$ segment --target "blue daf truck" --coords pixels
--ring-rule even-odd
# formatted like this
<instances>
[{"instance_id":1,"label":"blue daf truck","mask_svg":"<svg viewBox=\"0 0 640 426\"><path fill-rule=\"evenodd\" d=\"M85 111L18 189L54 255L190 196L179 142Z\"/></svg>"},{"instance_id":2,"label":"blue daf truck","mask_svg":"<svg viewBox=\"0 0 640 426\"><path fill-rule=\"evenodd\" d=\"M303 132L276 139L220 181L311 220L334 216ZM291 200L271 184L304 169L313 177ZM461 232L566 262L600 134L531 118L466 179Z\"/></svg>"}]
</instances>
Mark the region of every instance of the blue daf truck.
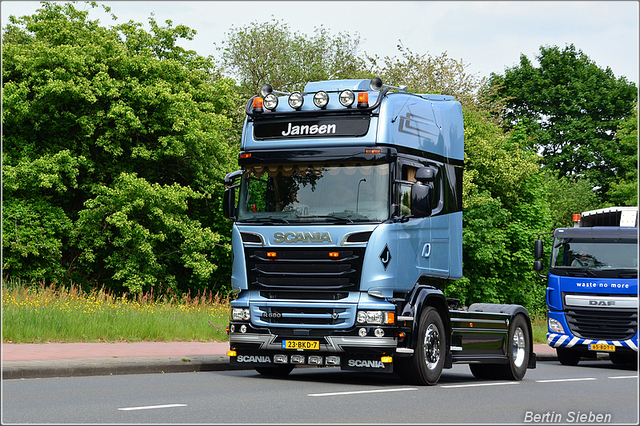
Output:
<instances>
[{"instance_id":1,"label":"blue daf truck","mask_svg":"<svg viewBox=\"0 0 640 426\"><path fill-rule=\"evenodd\" d=\"M534 250L536 260L533 268L542 276L543 243L540 236L551 235L552 247L547 280L546 297L548 308L548 326L547 343L556 350L559 361L565 365L577 365L581 358L595 358L599 352L607 352L613 364L637 363L638 344L638 207L612 207L585 212L574 215L574 227L557 229L551 233L541 234L536 241Z\"/></svg>"},{"instance_id":2,"label":"blue daf truck","mask_svg":"<svg viewBox=\"0 0 640 426\"><path fill-rule=\"evenodd\" d=\"M462 185L464 150L463 116L460 103L450 96L411 94L403 87L386 86L378 79L310 82L302 92L282 93L267 84L247 104L239 160L240 169L225 176L224 213L232 222L233 263L231 280L235 298L231 303L229 334L231 365L254 368L263 375L284 376L297 366L339 367L344 370L397 373L408 383L436 385L443 370L457 363L468 363L475 377L501 377L519 380L536 364L529 315L524 307L517 305L476 304L467 308L444 296L439 283L462 278Z\"/></svg>"}]
</instances>

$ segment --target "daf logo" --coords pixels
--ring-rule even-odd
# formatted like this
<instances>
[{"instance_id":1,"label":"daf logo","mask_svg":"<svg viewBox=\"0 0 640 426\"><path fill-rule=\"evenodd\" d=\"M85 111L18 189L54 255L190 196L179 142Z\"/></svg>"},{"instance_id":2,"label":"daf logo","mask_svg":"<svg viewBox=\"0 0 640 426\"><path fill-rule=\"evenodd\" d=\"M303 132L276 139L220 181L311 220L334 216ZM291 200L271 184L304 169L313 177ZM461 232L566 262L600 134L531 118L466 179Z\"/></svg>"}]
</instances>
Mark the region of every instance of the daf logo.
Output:
<instances>
[{"instance_id":1,"label":"daf logo","mask_svg":"<svg viewBox=\"0 0 640 426\"><path fill-rule=\"evenodd\" d=\"M329 233L325 231L321 232L278 232L274 233L273 240L276 243L295 243L299 242L312 243L332 242L331 237Z\"/></svg>"},{"instance_id":2,"label":"daf logo","mask_svg":"<svg viewBox=\"0 0 640 426\"><path fill-rule=\"evenodd\" d=\"M589 300L589 305L592 306L613 306L615 305L615 301L595 300Z\"/></svg>"}]
</instances>

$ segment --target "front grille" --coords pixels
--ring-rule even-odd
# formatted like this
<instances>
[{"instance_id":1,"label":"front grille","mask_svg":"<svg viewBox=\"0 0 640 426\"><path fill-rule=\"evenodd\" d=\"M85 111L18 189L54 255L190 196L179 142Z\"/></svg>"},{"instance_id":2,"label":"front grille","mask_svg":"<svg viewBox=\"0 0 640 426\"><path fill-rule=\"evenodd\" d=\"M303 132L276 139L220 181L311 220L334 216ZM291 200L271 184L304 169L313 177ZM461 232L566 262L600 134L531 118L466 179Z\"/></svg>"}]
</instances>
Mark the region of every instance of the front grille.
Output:
<instances>
[{"instance_id":1,"label":"front grille","mask_svg":"<svg viewBox=\"0 0 640 426\"><path fill-rule=\"evenodd\" d=\"M247 263L247 272L249 280L249 289L254 290L276 292L295 292L299 293L310 292L343 292L358 291L364 253L364 248L282 248L275 248L271 249L246 247L245 252Z\"/></svg>"},{"instance_id":2,"label":"front grille","mask_svg":"<svg viewBox=\"0 0 640 426\"><path fill-rule=\"evenodd\" d=\"M332 326L339 328L344 328L349 325L350 319L354 317L355 306L349 305L340 307L328 306L294 306L273 306L256 303L255 308L256 317L260 319L256 323L263 326L281 326L312 327Z\"/></svg>"},{"instance_id":3,"label":"front grille","mask_svg":"<svg viewBox=\"0 0 640 426\"><path fill-rule=\"evenodd\" d=\"M576 310L566 310L567 321L571 331L575 336L588 339L609 340L624 340L629 339L636 334L638 325L638 310L618 311L600 309L596 310Z\"/></svg>"}]
</instances>

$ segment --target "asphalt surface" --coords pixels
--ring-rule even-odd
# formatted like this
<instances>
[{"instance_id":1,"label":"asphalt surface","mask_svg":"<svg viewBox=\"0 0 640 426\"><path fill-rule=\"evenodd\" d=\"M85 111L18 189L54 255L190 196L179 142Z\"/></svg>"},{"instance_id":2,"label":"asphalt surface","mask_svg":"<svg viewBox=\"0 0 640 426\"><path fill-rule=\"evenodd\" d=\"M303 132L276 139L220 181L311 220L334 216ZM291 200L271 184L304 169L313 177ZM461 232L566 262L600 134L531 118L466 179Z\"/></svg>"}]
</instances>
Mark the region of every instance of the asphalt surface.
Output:
<instances>
[{"instance_id":1,"label":"asphalt surface","mask_svg":"<svg viewBox=\"0 0 640 426\"><path fill-rule=\"evenodd\" d=\"M118 342L114 343L60 343L24 344L2 343L2 379L7 380L36 378L157 373L208 371L219 371L231 369L226 351L230 348L227 342ZM553 361L558 359L554 349L545 344L537 344L533 346L538 361Z\"/></svg>"}]
</instances>

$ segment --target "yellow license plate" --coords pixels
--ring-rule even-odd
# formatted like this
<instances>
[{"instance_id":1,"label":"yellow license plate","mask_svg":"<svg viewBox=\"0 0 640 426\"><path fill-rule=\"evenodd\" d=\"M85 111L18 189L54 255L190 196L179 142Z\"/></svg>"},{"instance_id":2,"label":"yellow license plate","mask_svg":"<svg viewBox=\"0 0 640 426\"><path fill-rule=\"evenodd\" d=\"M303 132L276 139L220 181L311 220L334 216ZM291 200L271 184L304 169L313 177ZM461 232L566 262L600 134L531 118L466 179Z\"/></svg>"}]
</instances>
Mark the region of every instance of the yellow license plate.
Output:
<instances>
[{"instance_id":1,"label":"yellow license plate","mask_svg":"<svg viewBox=\"0 0 640 426\"><path fill-rule=\"evenodd\" d=\"M593 343L589 345L589 349L593 351L598 351L615 352L615 347L614 345L602 344L593 344Z\"/></svg>"},{"instance_id":2,"label":"yellow license plate","mask_svg":"<svg viewBox=\"0 0 640 426\"><path fill-rule=\"evenodd\" d=\"M319 350L319 341L292 340L282 340L282 349L311 350Z\"/></svg>"}]
</instances>

